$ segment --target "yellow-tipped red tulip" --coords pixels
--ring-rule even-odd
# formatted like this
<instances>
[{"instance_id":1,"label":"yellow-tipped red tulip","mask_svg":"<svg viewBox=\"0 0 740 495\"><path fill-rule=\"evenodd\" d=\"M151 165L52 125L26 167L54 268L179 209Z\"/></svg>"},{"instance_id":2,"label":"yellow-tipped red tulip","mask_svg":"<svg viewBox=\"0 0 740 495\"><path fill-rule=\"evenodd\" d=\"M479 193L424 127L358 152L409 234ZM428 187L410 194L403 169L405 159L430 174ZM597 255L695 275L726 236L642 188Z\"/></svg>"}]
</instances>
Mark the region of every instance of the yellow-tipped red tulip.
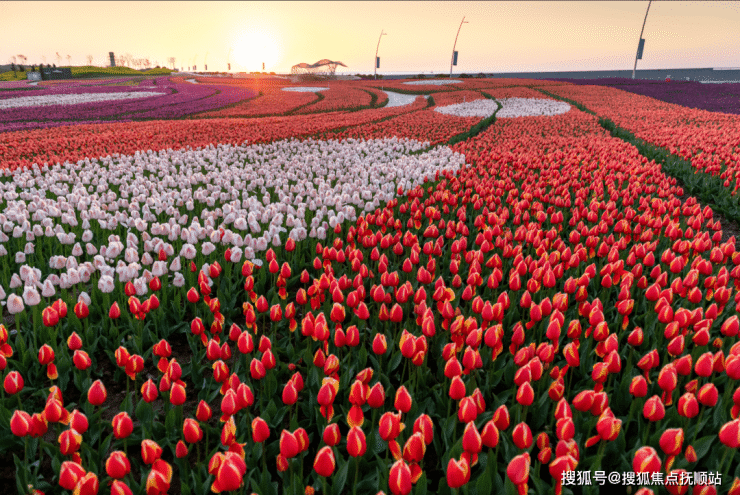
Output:
<instances>
[{"instance_id":1,"label":"yellow-tipped red tulip","mask_svg":"<svg viewBox=\"0 0 740 495\"><path fill-rule=\"evenodd\" d=\"M658 472L661 468L661 461L657 453L653 447L645 446L637 450L633 459L633 472Z\"/></svg>"},{"instance_id":2,"label":"yellow-tipped red tulip","mask_svg":"<svg viewBox=\"0 0 740 495\"><path fill-rule=\"evenodd\" d=\"M115 437L119 439L127 438L133 431L133 424L132 420L125 411L121 412L114 417L112 421L113 432Z\"/></svg>"},{"instance_id":3,"label":"yellow-tipped red tulip","mask_svg":"<svg viewBox=\"0 0 740 495\"><path fill-rule=\"evenodd\" d=\"M323 446L317 453L314 461L313 468L319 476L327 477L331 476L334 471L336 463L333 450L328 446Z\"/></svg>"},{"instance_id":4,"label":"yellow-tipped red tulip","mask_svg":"<svg viewBox=\"0 0 740 495\"><path fill-rule=\"evenodd\" d=\"M118 480L116 480L111 483L111 495L133 495L131 490L125 482Z\"/></svg>"},{"instance_id":5,"label":"yellow-tipped red tulip","mask_svg":"<svg viewBox=\"0 0 740 495\"><path fill-rule=\"evenodd\" d=\"M70 461L64 461L61 466L59 477L59 485L66 490L74 490L78 482L87 473L80 464Z\"/></svg>"},{"instance_id":6,"label":"yellow-tipped red tulip","mask_svg":"<svg viewBox=\"0 0 740 495\"><path fill-rule=\"evenodd\" d=\"M468 461L464 456L459 460L451 458L448 463L446 473L446 480L449 487L455 489L467 484L470 478L470 467Z\"/></svg>"},{"instance_id":7,"label":"yellow-tipped red tulip","mask_svg":"<svg viewBox=\"0 0 740 495\"><path fill-rule=\"evenodd\" d=\"M64 431L59 435L58 440L60 451L64 456L68 456L78 451L82 442L82 435L73 429L69 429Z\"/></svg>"},{"instance_id":8,"label":"yellow-tipped red tulip","mask_svg":"<svg viewBox=\"0 0 740 495\"><path fill-rule=\"evenodd\" d=\"M99 488L99 481L97 475L91 472L88 472L78 480L76 485L74 489L74 495L97 495Z\"/></svg>"},{"instance_id":9,"label":"yellow-tipped red tulip","mask_svg":"<svg viewBox=\"0 0 740 495\"><path fill-rule=\"evenodd\" d=\"M389 478L389 488L392 494L397 495L407 495L411 492L412 486L411 475L411 471L408 465L402 459L395 462L390 469Z\"/></svg>"},{"instance_id":10,"label":"yellow-tipped red tulip","mask_svg":"<svg viewBox=\"0 0 740 495\"><path fill-rule=\"evenodd\" d=\"M160 458L163 452L161 447L155 442L149 439L144 439L141 443L141 455L142 459L145 464L149 465L153 464L156 460Z\"/></svg>"},{"instance_id":11,"label":"yellow-tipped red tulip","mask_svg":"<svg viewBox=\"0 0 740 495\"><path fill-rule=\"evenodd\" d=\"M286 458L286 459L290 459L296 456L300 451L300 446L298 441L294 434L284 429L281 433L279 444L280 450L280 454ZM338 427L337 432L338 434ZM326 437L326 430L325 435Z\"/></svg>"},{"instance_id":12,"label":"yellow-tipped red tulip","mask_svg":"<svg viewBox=\"0 0 740 495\"><path fill-rule=\"evenodd\" d=\"M367 448L366 441L366 437L363 431L358 425L350 429L347 436L347 451L350 456L355 457L362 457L365 453Z\"/></svg>"},{"instance_id":13,"label":"yellow-tipped red tulip","mask_svg":"<svg viewBox=\"0 0 740 495\"><path fill-rule=\"evenodd\" d=\"M130 463L126 455L123 451L113 451L106 461L105 465L106 473L111 477L115 479L122 479L130 472L131 468Z\"/></svg>"},{"instance_id":14,"label":"yellow-tipped red tulip","mask_svg":"<svg viewBox=\"0 0 740 495\"><path fill-rule=\"evenodd\" d=\"M172 478L173 473L172 468L169 464L161 459L156 459L152 465L152 468L147 477L146 486L146 491L147 495L157 495L168 492Z\"/></svg>"},{"instance_id":15,"label":"yellow-tipped red tulip","mask_svg":"<svg viewBox=\"0 0 740 495\"><path fill-rule=\"evenodd\" d=\"M424 439L424 443L428 446L432 443L434 431L433 430L433 423L430 417L426 414L421 414L415 421L413 425L413 433L421 433Z\"/></svg>"},{"instance_id":16,"label":"yellow-tipped red tulip","mask_svg":"<svg viewBox=\"0 0 740 495\"><path fill-rule=\"evenodd\" d=\"M199 442L203 437L203 433L201 428L197 421L191 418L186 418L183 424L183 434L186 441L191 444Z\"/></svg>"},{"instance_id":17,"label":"yellow-tipped red tulip","mask_svg":"<svg viewBox=\"0 0 740 495\"><path fill-rule=\"evenodd\" d=\"M99 406L103 404L107 397L107 392L104 386L100 380L95 380L88 390L88 402L95 406Z\"/></svg>"},{"instance_id":18,"label":"yellow-tipped red tulip","mask_svg":"<svg viewBox=\"0 0 740 495\"><path fill-rule=\"evenodd\" d=\"M507 467L507 475L513 484L517 486L518 492L522 495L527 492L526 485L528 481L531 461L529 453L525 452L526 453L514 457L509 463Z\"/></svg>"},{"instance_id":19,"label":"yellow-tipped red tulip","mask_svg":"<svg viewBox=\"0 0 740 495\"><path fill-rule=\"evenodd\" d=\"M740 419L735 419L724 424L719 431L719 438L722 444L731 449L736 449L740 448Z\"/></svg>"},{"instance_id":20,"label":"yellow-tipped red tulip","mask_svg":"<svg viewBox=\"0 0 740 495\"><path fill-rule=\"evenodd\" d=\"M426 446L423 435L420 431L411 435L406 442L403 449L403 456L404 460L410 463L417 463L422 460L426 450Z\"/></svg>"},{"instance_id":21,"label":"yellow-tipped red tulip","mask_svg":"<svg viewBox=\"0 0 740 495\"><path fill-rule=\"evenodd\" d=\"M254 442L259 443L264 442L270 435L269 428L265 420L259 417L255 417L252 421L252 437Z\"/></svg>"}]
</instances>

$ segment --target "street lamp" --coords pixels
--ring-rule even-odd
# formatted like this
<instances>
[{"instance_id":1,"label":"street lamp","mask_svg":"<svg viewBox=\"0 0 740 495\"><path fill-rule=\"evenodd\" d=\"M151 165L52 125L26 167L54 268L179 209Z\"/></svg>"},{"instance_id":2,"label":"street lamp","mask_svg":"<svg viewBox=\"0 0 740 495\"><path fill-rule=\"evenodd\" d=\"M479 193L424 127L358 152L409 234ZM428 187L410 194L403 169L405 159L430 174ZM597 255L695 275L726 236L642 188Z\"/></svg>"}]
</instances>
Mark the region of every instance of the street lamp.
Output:
<instances>
[{"instance_id":1,"label":"street lamp","mask_svg":"<svg viewBox=\"0 0 740 495\"><path fill-rule=\"evenodd\" d=\"M378 56L379 44L381 39L383 35L387 35L387 33L384 33L382 29L381 28L381 33L379 37L378 43L376 47L375 61L374 66L375 66L374 73L374 79L377 79L377 68L379 68L379 60Z\"/></svg>"},{"instance_id":2,"label":"street lamp","mask_svg":"<svg viewBox=\"0 0 740 495\"><path fill-rule=\"evenodd\" d=\"M641 31L634 65L632 73L632 79L635 79L635 75L637 60L642 58L642 55L645 41L642 37L651 2L653 1L650 0L647 8L643 24Z\"/></svg>"},{"instance_id":3,"label":"street lamp","mask_svg":"<svg viewBox=\"0 0 740 495\"><path fill-rule=\"evenodd\" d=\"M463 17L456 36L455 41L453 45L453 49L451 62L450 69L450 79L452 76L452 71L453 65L456 65L457 59L456 54L457 52L455 51L456 43L463 23L468 23L468 21L465 21L465 17Z\"/></svg>"}]
</instances>

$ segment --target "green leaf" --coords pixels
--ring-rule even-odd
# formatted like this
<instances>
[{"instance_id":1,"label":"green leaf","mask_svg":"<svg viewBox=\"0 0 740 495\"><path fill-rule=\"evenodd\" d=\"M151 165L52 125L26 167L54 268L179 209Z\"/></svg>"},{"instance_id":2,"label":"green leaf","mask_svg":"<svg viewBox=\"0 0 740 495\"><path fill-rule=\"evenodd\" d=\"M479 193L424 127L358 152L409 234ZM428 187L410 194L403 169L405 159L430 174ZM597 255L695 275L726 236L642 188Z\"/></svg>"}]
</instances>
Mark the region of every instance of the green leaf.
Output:
<instances>
[{"instance_id":1,"label":"green leaf","mask_svg":"<svg viewBox=\"0 0 740 495\"><path fill-rule=\"evenodd\" d=\"M387 373L389 374L393 372L399 365L401 361L403 356L400 352L396 352L398 353L395 353L390 362L387 369Z\"/></svg>"},{"instance_id":2,"label":"green leaf","mask_svg":"<svg viewBox=\"0 0 740 495\"><path fill-rule=\"evenodd\" d=\"M478 495L489 495L492 490L492 485L491 478L488 468L478 478L476 485L476 490Z\"/></svg>"},{"instance_id":3,"label":"green leaf","mask_svg":"<svg viewBox=\"0 0 740 495\"><path fill-rule=\"evenodd\" d=\"M697 456L697 460L699 460L708 453L715 439L717 438L716 435L708 435L698 439L692 444Z\"/></svg>"},{"instance_id":4,"label":"green leaf","mask_svg":"<svg viewBox=\"0 0 740 495\"><path fill-rule=\"evenodd\" d=\"M427 484L428 484L427 480L426 473L422 473L421 477L419 479L416 484L416 488L415 495L426 495L427 493Z\"/></svg>"},{"instance_id":5,"label":"green leaf","mask_svg":"<svg viewBox=\"0 0 740 495\"><path fill-rule=\"evenodd\" d=\"M167 414L165 420L165 430L168 431L174 431L175 427L176 415L176 411L173 407Z\"/></svg>"},{"instance_id":6,"label":"green leaf","mask_svg":"<svg viewBox=\"0 0 740 495\"><path fill-rule=\"evenodd\" d=\"M339 469L334 477L332 484L333 493L336 495L340 495L342 492L346 483L348 470L350 462L349 461L345 461L340 457L336 460L340 465Z\"/></svg>"}]
</instances>

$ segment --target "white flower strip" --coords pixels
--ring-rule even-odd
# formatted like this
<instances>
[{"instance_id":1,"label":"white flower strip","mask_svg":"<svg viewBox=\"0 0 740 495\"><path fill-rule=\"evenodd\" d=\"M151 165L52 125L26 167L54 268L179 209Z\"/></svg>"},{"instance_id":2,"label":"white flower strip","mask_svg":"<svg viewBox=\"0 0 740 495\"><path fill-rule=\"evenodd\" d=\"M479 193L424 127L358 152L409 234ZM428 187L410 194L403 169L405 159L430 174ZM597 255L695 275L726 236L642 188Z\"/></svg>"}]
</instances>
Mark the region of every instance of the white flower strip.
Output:
<instances>
[{"instance_id":1,"label":"white flower strip","mask_svg":"<svg viewBox=\"0 0 740 495\"><path fill-rule=\"evenodd\" d=\"M237 248L231 256L253 260L271 245L283 245L289 236L297 241L309 238L325 239L330 229L346 220L353 221L364 211L373 211L395 197L399 187L407 191L444 170L457 171L464 163L464 156L444 146L416 155L429 144L393 138L380 140L306 141L292 140L246 146L219 145L197 150L142 151L135 154L67 163L0 174L0 203L5 204L0 214L0 266L23 265L11 277L9 288L31 287L48 294L88 282L95 272L97 288L103 292L112 290L112 282L130 282L143 289L151 277L174 273L173 283L185 283L179 272L200 254L208 256L219 246ZM40 271L25 264L24 247L36 241L35 263L42 255L53 272L42 278ZM35 291L23 289L24 299L8 299L7 306L11 313L36 300ZM159 252L164 250L169 261L159 261Z\"/></svg>"},{"instance_id":2,"label":"white flower strip","mask_svg":"<svg viewBox=\"0 0 740 495\"><path fill-rule=\"evenodd\" d=\"M443 114L461 117L489 117L495 112L498 107L496 101L488 99L482 99L435 108L435 111Z\"/></svg>"},{"instance_id":3,"label":"white flower strip","mask_svg":"<svg viewBox=\"0 0 740 495\"><path fill-rule=\"evenodd\" d=\"M497 112L497 118L510 118L528 116L552 116L568 112L571 108L568 103L547 99L523 98L507 98L499 100L503 108ZM463 117L489 117L496 111L497 105L495 101L487 99L483 99L441 107L437 107L435 111L445 114Z\"/></svg>"},{"instance_id":4,"label":"white flower strip","mask_svg":"<svg viewBox=\"0 0 740 495\"><path fill-rule=\"evenodd\" d=\"M568 103L560 101L548 99L522 98L508 98L499 100L504 107L496 114L497 118L509 118L529 116L551 116L565 113L569 111L571 107Z\"/></svg>"},{"instance_id":5,"label":"white flower strip","mask_svg":"<svg viewBox=\"0 0 740 495\"><path fill-rule=\"evenodd\" d=\"M463 82L459 80L451 80L447 79L445 80L425 80L405 82L402 84L413 85L440 85L455 84Z\"/></svg>"},{"instance_id":6,"label":"white flower strip","mask_svg":"<svg viewBox=\"0 0 740 495\"><path fill-rule=\"evenodd\" d=\"M419 95L410 95L388 91L384 91L388 96L388 102L384 107L395 107L408 105L413 103Z\"/></svg>"},{"instance_id":7,"label":"white flower strip","mask_svg":"<svg viewBox=\"0 0 740 495\"><path fill-rule=\"evenodd\" d=\"M144 91L140 92L102 93L65 94L36 96L29 96L0 99L0 110L21 107L49 106L54 105L71 105L107 101L116 101L142 98L165 95L164 93Z\"/></svg>"},{"instance_id":8,"label":"white flower strip","mask_svg":"<svg viewBox=\"0 0 740 495\"><path fill-rule=\"evenodd\" d=\"M285 87L287 88L282 88L283 91L298 92L312 92L328 90L330 88L328 87Z\"/></svg>"}]
</instances>

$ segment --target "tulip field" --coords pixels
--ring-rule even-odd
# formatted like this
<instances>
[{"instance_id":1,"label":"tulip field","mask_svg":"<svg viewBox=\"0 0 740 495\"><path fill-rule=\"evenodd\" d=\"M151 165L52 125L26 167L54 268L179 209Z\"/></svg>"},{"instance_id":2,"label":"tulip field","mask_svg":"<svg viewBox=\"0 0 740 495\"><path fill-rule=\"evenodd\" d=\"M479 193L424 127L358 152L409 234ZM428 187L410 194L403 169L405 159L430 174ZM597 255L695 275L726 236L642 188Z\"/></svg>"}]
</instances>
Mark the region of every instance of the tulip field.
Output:
<instances>
[{"instance_id":1,"label":"tulip field","mask_svg":"<svg viewBox=\"0 0 740 495\"><path fill-rule=\"evenodd\" d=\"M469 79L434 81L329 81L303 87L284 78L155 77L0 84L0 371L0 485L23 494L371 494L740 494L740 253L736 237L740 214L740 121L738 115L689 108L609 87L519 79Z\"/></svg>"}]
</instances>

